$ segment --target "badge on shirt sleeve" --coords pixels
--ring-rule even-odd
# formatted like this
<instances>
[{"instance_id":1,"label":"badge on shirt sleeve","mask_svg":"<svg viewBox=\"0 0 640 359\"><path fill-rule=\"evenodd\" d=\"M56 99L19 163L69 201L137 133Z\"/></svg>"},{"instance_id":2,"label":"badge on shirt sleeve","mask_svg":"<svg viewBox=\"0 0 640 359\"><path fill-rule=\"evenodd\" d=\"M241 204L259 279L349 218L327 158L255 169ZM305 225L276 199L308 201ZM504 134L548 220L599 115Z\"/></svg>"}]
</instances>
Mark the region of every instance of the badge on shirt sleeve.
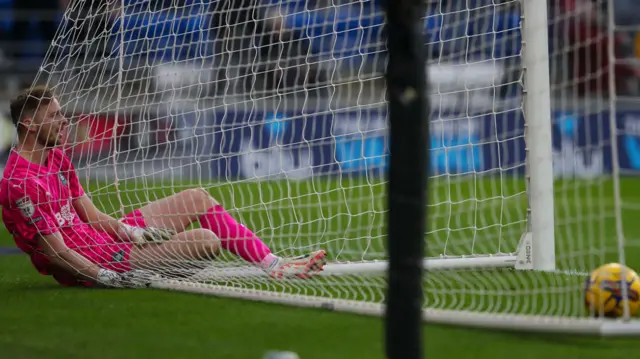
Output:
<instances>
[{"instance_id":1,"label":"badge on shirt sleeve","mask_svg":"<svg viewBox=\"0 0 640 359\"><path fill-rule=\"evenodd\" d=\"M31 200L28 196L18 199L16 202L17 207L19 208L23 216L27 218L31 218L35 213L35 208Z\"/></svg>"}]
</instances>

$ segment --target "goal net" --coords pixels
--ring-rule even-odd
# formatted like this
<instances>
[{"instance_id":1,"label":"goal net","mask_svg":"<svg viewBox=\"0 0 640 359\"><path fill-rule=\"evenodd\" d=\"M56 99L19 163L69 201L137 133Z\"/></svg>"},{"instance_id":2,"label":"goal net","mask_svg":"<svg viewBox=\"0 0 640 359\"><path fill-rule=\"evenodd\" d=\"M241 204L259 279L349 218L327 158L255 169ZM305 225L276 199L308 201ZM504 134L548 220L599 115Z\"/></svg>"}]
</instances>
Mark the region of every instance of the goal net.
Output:
<instances>
[{"instance_id":1,"label":"goal net","mask_svg":"<svg viewBox=\"0 0 640 359\"><path fill-rule=\"evenodd\" d=\"M203 187L235 217L262 238L277 255L287 256L324 248L330 259L323 274L311 280L275 281L231 253L221 252L219 260L176 265L188 272L157 282L157 287L378 314L385 300L387 122L384 73L386 62L384 17L379 1L185 1L114 0L108 2L72 1L35 81L53 86L73 124L68 150L87 192L102 210L117 216L188 188ZM425 318L441 322L526 329L614 333L639 332L639 325L587 318L582 295L585 273L609 260L638 265L637 237L640 227L633 227L637 179L617 176L633 172L640 160L635 144L640 115L631 104L624 118L616 111L620 81L610 77L623 63L608 64L609 33L619 36L624 32L580 2L553 2L549 9L531 7L520 1L428 1L424 21L424 45L427 52L431 108L430 174L425 263L429 270L424 280ZM609 53L622 59L615 43ZM594 1L603 10L605 1Z\"/></svg>"}]
</instances>

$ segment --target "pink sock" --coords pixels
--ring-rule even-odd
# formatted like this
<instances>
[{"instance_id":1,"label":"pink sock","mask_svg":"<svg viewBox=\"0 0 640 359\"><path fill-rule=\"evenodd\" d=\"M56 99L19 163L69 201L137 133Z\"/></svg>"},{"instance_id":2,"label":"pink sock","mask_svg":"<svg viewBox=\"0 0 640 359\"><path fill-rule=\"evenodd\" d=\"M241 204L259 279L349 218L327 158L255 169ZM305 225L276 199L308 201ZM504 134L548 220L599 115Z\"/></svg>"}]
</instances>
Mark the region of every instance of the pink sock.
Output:
<instances>
[{"instance_id":1,"label":"pink sock","mask_svg":"<svg viewBox=\"0 0 640 359\"><path fill-rule=\"evenodd\" d=\"M200 217L200 221L201 227L212 231L220 238L222 247L223 248L241 257L245 260L252 263L257 264L264 268L270 267L274 262L277 257L271 253L270 249L249 229L235 220L221 205L216 205L208 210L206 214Z\"/></svg>"}]
</instances>

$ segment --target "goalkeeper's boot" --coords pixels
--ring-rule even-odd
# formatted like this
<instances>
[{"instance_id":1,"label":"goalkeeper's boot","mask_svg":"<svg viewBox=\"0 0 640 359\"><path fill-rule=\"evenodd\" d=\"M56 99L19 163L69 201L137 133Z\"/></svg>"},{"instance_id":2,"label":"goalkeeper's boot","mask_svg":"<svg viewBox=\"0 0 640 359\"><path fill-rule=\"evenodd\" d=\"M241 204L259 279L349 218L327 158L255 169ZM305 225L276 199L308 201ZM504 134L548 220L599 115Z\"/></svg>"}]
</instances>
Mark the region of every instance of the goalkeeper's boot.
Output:
<instances>
[{"instance_id":1,"label":"goalkeeper's boot","mask_svg":"<svg viewBox=\"0 0 640 359\"><path fill-rule=\"evenodd\" d=\"M297 277L303 279L307 279L323 270L323 268L326 263L326 252L323 250L318 250L305 255L289 258L279 258L273 267L269 270L269 274L276 279L290 278Z\"/></svg>"}]
</instances>

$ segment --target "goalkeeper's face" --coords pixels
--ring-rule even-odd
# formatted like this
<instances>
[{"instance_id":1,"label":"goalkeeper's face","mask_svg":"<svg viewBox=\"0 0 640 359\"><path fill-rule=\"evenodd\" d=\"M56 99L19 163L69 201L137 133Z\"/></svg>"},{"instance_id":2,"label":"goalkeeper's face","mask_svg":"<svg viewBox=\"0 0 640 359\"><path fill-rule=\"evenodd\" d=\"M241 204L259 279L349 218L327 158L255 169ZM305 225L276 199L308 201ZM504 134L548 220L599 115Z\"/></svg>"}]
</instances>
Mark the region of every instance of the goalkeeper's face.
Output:
<instances>
[{"instance_id":1,"label":"goalkeeper's face","mask_svg":"<svg viewBox=\"0 0 640 359\"><path fill-rule=\"evenodd\" d=\"M39 144L45 147L54 147L62 144L66 138L66 132L68 121L63 114L58 100L54 99L45 106L41 106L36 112L34 119L34 123L38 125L37 140Z\"/></svg>"}]
</instances>

